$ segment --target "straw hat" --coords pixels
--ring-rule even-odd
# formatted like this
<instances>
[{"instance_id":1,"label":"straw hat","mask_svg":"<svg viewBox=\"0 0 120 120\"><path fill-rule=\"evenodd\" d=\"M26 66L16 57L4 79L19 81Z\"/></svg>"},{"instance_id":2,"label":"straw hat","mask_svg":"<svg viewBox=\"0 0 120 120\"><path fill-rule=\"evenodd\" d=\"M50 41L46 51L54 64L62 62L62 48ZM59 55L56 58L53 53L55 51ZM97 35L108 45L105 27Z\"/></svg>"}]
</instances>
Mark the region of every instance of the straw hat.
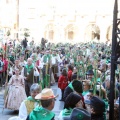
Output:
<instances>
[{"instance_id":1,"label":"straw hat","mask_svg":"<svg viewBox=\"0 0 120 120\"><path fill-rule=\"evenodd\" d=\"M42 90L41 93L38 94L35 98L35 99L46 100L55 98L59 95L55 96L54 94L52 90L53 89L47 88L46 88Z\"/></svg>"}]
</instances>

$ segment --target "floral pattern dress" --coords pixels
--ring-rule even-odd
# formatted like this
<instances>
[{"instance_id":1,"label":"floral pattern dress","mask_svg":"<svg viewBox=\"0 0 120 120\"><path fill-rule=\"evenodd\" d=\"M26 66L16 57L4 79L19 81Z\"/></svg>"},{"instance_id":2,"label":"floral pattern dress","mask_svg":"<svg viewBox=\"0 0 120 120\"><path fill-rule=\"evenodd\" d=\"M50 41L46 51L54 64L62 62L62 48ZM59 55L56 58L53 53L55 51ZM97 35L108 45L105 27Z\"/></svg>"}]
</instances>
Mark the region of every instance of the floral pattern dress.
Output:
<instances>
[{"instance_id":1,"label":"floral pattern dress","mask_svg":"<svg viewBox=\"0 0 120 120\"><path fill-rule=\"evenodd\" d=\"M5 105L4 103L5 106L3 107L14 110L19 110L19 108L23 100L25 100L27 97L25 91L24 79L23 76L19 75L20 76L13 75L10 80L8 84L8 91L7 95L5 99Z\"/></svg>"}]
</instances>

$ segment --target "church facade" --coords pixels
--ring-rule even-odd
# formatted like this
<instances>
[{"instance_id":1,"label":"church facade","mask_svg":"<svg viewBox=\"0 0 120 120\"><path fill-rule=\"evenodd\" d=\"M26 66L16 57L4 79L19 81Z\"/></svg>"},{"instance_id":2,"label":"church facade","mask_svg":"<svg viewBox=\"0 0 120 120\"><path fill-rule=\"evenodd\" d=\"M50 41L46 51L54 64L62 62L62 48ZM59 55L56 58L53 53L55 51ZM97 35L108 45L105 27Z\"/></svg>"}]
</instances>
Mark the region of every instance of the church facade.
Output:
<instances>
[{"instance_id":1,"label":"church facade","mask_svg":"<svg viewBox=\"0 0 120 120\"><path fill-rule=\"evenodd\" d=\"M24 24L20 21L20 26L18 26L22 28L24 27L29 28L31 32L31 37L39 41L41 37L43 37L49 40L48 41L56 43L61 42L68 42L72 43L81 42L87 42L93 40L98 42L102 42L111 41L112 37L112 30L113 12L114 0L108 0L104 1L99 0L97 2L94 0L90 1L78 0L74 0L76 1L71 0L70 4L67 3L70 3L66 0L62 0L60 4L60 2L58 3L54 1L56 0L51 0L54 2L48 2L50 0L45 0L48 1L39 5L31 1L32 2L29 2L29 6L27 9L25 5L19 5L22 6L20 10L20 11L24 10L20 14L20 20L27 22L23 22L26 24ZM26 15L24 11L28 11ZM26 5L29 1L26 0ZM22 4L22 0L21 0L20 4ZM25 20L22 20L22 18L25 18ZM104 2L104 6L102 2L102 1Z\"/></svg>"},{"instance_id":2,"label":"church facade","mask_svg":"<svg viewBox=\"0 0 120 120\"><path fill-rule=\"evenodd\" d=\"M11 26L11 31L13 36L15 32L15 28L17 31L19 39L22 39L24 36L24 29L28 28L30 36L29 39L34 38L34 40L39 42L41 39L43 37L49 41L54 43L63 42L77 43L78 42L88 42L92 40L94 41L101 42L111 41L112 37L112 33L113 15L114 0L90 0L92 1L84 0L70 0L72 1L66 0L60 0L62 1L56 0L44 0L44 2L40 0L36 0L36 2L33 0L16 0L20 2L18 2L19 15L19 17L17 13L17 18L20 20L15 21L14 26L17 24L17 28ZM10 2L16 1L14 0L10 0ZM119 15L120 17L120 12Z\"/></svg>"}]
</instances>

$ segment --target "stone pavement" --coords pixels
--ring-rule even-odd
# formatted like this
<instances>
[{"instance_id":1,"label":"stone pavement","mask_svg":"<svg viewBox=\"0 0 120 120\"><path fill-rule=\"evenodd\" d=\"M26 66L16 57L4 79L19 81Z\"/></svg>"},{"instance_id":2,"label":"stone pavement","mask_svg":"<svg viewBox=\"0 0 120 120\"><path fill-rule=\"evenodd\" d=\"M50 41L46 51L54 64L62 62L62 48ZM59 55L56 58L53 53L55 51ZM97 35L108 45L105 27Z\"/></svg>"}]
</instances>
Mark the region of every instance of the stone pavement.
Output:
<instances>
[{"instance_id":1,"label":"stone pavement","mask_svg":"<svg viewBox=\"0 0 120 120\"><path fill-rule=\"evenodd\" d=\"M13 111L14 110L4 109L4 112L3 109L4 101L3 96L4 92L4 88L0 88L0 120L7 120L11 117L13 116L17 116L19 114ZM61 98L61 92L59 88L57 87L57 83L56 83L52 86L51 87L53 90L55 95L59 94L57 95L59 95L56 99L55 103L55 107L54 107L53 111L56 115L55 120L57 120L57 117L62 109L63 109L64 103L64 102L58 100Z\"/></svg>"},{"instance_id":2,"label":"stone pavement","mask_svg":"<svg viewBox=\"0 0 120 120\"><path fill-rule=\"evenodd\" d=\"M63 109L64 105L64 102L58 100L62 99L61 98L61 91L57 86L57 84L56 84L53 86L50 87L53 89L55 95L59 95L56 99L55 103L55 107L54 107L53 111L56 115L56 120L57 120L57 117L62 109Z\"/></svg>"}]
</instances>

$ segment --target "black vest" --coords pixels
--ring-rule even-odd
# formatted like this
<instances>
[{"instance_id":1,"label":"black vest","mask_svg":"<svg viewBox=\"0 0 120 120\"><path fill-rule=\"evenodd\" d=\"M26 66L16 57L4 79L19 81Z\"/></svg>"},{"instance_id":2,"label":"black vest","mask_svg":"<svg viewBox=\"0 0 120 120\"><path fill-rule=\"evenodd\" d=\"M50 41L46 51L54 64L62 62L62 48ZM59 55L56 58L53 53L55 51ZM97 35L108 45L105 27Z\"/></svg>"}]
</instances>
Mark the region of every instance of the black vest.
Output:
<instances>
[{"instance_id":1,"label":"black vest","mask_svg":"<svg viewBox=\"0 0 120 120\"><path fill-rule=\"evenodd\" d=\"M27 73L27 69L28 68L24 67L24 76L28 78L27 79L26 81L30 82L28 83L33 83L34 75L34 69L30 69L32 70L30 72L28 76Z\"/></svg>"}]
</instances>

